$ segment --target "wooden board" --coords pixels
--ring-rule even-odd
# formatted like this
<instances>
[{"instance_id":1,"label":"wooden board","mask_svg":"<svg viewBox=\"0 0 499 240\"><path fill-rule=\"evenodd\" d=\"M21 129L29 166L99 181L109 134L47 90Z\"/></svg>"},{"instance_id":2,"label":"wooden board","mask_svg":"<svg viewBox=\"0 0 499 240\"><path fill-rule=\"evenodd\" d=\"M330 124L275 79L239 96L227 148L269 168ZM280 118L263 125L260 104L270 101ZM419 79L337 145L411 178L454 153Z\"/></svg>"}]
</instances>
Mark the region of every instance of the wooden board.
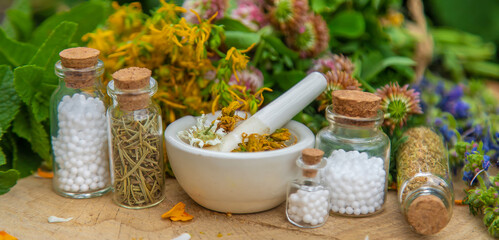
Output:
<instances>
[{"instance_id":1,"label":"wooden board","mask_svg":"<svg viewBox=\"0 0 499 240\"><path fill-rule=\"evenodd\" d=\"M452 220L444 230L434 236L426 237L413 233L405 222L400 212L394 191L390 190L384 211L377 215L365 218L351 218L331 216L323 227L312 229L302 229L294 226L286 220L284 203L271 210L254 214L234 215L230 216L205 209L191 200L174 179L168 179L166 186L166 200L156 207L140 210L130 210L119 207L112 202L110 194L99 198L79 200L60 197L51 190L51 180L29 177L19 181L17 185L7 194L0 196L0 229L20 239L166 239L170 239L186 232L192 235L192 239L358 239L363 240L367 236L371 239L490 239L480 217L470 215L467 206L455 206ZM180 201L186 203L186 211L196 217L191 222L173 222L163 219L159 216ZM52 215L65 218L74 217L71 221L63 223L48 223L47 218ZM456 181L457 198L463 197L461 181Z\"/></svg>"}]
</instances>

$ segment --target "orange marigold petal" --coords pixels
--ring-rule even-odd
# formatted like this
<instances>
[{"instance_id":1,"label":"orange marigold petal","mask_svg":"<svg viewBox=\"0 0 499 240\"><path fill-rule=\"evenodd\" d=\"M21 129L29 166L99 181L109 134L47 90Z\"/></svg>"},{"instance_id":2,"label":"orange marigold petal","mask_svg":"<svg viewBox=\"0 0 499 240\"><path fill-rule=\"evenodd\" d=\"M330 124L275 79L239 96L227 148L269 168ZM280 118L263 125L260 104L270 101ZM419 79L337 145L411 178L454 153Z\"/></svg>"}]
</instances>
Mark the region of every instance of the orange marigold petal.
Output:
<instances>
[{"instance_id":1,"label":"orange marigold petal","mask_svg":"<svg viewBox=\"0 0 499 240\"><path fill-rule=\"evenodd\" d=\"M185 208L185 204L183 202L179 202L171 209L167 212L162 215L161 217L165 219L165 218L176 217L181 216L183 213Z\"/></svg>"},{"instance_id":2,"label":"orange marigold petal","mask_svg":"<svg viewBox=\"0 0 499 240\"><path fill-rule=\"evenodd\" d=\"M184 211L181 216L173 216L169 218L173 221L188 221L193 219L195 217L191 215Z\"/></svg>"},{"instance_id":3,"label":"orange marigold petal","mask_svg":"<svg viewBox=\"0 0 499 240\"><path fill-rule=\"evenodd\" d=\"M15 237L10 235L4 231L0 231L0 240L19 240Z\"/></svg>"},{"instance_id":4,"label":"orange marigold petal","mask_svg":"<svg viewBox=\"0 0 499 240\"><path fill-rule=\"evenodd\" d=\"M49 172L45 171L40 168L38 168L37 171L38 176L43 177L41 178L46 178L50 179L53 178L54 175L53 172Z\"/></svg>"}]
</instances>

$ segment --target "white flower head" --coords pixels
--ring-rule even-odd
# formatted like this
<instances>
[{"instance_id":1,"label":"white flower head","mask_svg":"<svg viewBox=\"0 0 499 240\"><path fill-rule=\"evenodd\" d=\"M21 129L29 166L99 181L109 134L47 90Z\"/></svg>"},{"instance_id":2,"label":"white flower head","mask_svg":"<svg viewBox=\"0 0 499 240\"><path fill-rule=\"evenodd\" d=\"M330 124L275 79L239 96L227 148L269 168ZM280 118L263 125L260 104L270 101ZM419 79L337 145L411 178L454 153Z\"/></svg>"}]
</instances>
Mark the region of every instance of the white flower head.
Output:
<instances>
[{"instance_id":1,"label":"white flower head","mask_svg":"<svg viewBox=\"0 0 499 240\"><path fill-rule=\"evenodd\" d=\"M189 129L182 131L177 134L179 138L183 140L188 142L192 146L202 148L205 146L213 146L221 143L221 138L227 134L222 130L224 129L219 129L215 131L218 120L217 120L212 123L206 123L207 118L205 114L201 115L203 116L197 118L197 124Z\"/></svg>"}]
</instances>

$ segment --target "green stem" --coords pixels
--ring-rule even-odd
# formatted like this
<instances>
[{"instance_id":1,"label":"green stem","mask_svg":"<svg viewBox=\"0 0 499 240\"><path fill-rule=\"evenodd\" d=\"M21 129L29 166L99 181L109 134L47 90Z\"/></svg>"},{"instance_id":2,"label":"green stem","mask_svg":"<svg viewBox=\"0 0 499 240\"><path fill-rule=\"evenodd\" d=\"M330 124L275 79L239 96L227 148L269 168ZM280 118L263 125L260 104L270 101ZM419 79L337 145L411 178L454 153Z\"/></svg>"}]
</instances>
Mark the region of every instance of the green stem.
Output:
<instances>
[{"instance_id":1,"label":"green stem","mask_svg":"<svg viewBox=\"0 0 499 240\"><path fill-rule=\"evenodd\" d=\"M265 46L265 41L263 40L261 40L256 50L255 55L252 62L254 66L258 66L257 64L259 63L263 50Z\"/></svg>"},{"instance_id":2,"label":"green stem","mask_svg":"<svg viewBox=\"0 0 499 240\"><path fill-rule=\"evenodd\" d=\"M364 80L360 79L357 80L362 84L362 88L363 87L370 92L374 93L377 90L374 88Z\"/></svg>"}]
</instances>

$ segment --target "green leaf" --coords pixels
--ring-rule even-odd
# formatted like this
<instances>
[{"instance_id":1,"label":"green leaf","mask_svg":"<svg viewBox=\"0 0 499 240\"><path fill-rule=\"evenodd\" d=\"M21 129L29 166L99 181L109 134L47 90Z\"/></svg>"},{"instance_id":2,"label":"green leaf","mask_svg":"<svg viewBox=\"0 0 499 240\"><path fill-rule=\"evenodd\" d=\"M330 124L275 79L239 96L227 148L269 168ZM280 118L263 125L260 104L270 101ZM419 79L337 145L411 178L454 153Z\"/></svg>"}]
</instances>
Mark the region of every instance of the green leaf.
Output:
<instances>
[{"instance_id":1,"label":"green leaf","mask_svg":"<svg viewBox=\"0 0 499 240\"><path fill-rule=\"evenodd\" d=\"M46 70L50 69L51 74L53 72L52 68L59 58L58 53L66 48L75 33L78 26L76 23L68 22L63 21L59 24L51 33L45 41L38 50L29 63L30 64L36 65Z\"/></svg>"},{"instance_id":2,"label":"green leaf","mask_svg":"<svg viewBox=\"0 0 499 240\"><path fill-rule=\"evenodd\" d=\"M288 56L293 59L297 59L299 56L300 55L296 52L290 49L278 38L274 36L263 36L263 39L271 45L278 53Z\"/></svg>"},{"instance_id":3,"label":"green leaf","mask_svg":"<svg viewBox=\"0 0 499 240\"><path fill-rule=\"evenodd\" d=\"M33 22L31 16L31 5L29 0L15 0L10 7L5 11L6 15L4 20L2 26L7 36L13 39L20 40L27 40L31 34L33 27Z\"/></svg>"},{"instance_id":4,"label":"green leaf","mask_svg":"<svg viewBox=\"0 0 499 240\"><path fill-rule=\"evenodd\" d=\"M3 133L3 130L7 130L9 127L11 122L19 111L20 104L21 102L14 88L13 80L14 76L9 66L4 65L0 65L0 138ZM0 165L2 165L1 162L0 160Z\"/></svg>"},{"instance_id":5,"label":"green leaf","mask_svg":"<svg viewBox=\"0 0 499 240\"><path fill-rule=\"evenodd\" d=\"M17 92L21 99L29 108L32 111L37 122L41 122L49 117L49 104L50 96L57 86L52 84L52 80L48 77L44 77L44 69L34 65L26 65L15 69L14 74L14 85Z\"/></svg>"},{"instance_id":6,"label":"green leaf","mask_svg":"<svg viewBox=\"0 0 499 240\"><path fill-rule=\"evenodd\" d=\"M273 77L281 89L286 90L290 89L292 87L296 84L301 80L306 77L306 73L301 71L293 70L292 71L286 72L282 72L273 76Z\"/></svg>"},{"instance_id":7,"label":"green leaf","mask_svg":"<svg viewBox=\"0 0 499 240\"><path fill-rule=\"evenodd\" d=\"M394 56L385 58L378 52L372 52L368 54L362 62L362 68L361 77L364 81L368 81L386 68L392 66L398 65L407 66L412 66L416 63L411 59L406 57Z\"/></svg>"},{"instance_id":8,"label":"green leaf","mask_svg":"<svg viewBox=\"0 0 499 240\"><path fill-rule=\"evenodd\" d=\"M4 31L0 27L0 64L6 64L15 67L28 63L29 61L36 52L36 48L30 44L19 42L10 38L8 38Z\"/></svg>"},{"instance_id":9,"label":"green leaf","mask_svg":"<svg viewBox=\"0 0 499 240\"><path fill-rule=\"evenodd\" d=\"M49 160L51 156L50 155L50 143L48 134L42 124L37 122L30 111L25 109L19 113L14 120L13 125L12 131L18 136L28 141L31 145L31 149L40 156L43 160Z\"/></svg>"},{"instance_id":10,"label":"green leaf","mask_svg":"<svg viewBox=\"0 0 499 240\"><path fill-rule=\"evenodd\" d=\"M14 169L9 169L11 170L4 171L0 171L0 195L7 193L17 182L17 179L18 181L20 175L18 171Z\"/></svg>"},{"instance_id":11,"label":"green leaf","mask_svg":"<svg viewBox=\"0 0 499 240\"><path fill-rule=\"evenodd\" d=\"M357 38L361 36L365 31L365 23L363 15L361 13L347 10L339 13L333 17L333 19L328 22L328 26L332 35L337 36L348 38Z\"/></svg>"},{"instance_id":12,"label":"green leaf","mask_svg":"<svg viewBox=\"0 0 499 240\"><path fill-rule=\"evenodd\" d=\"M346 1L347 0L311 0L310 3L312 10L316 13L334 12L340 5Z\"/></svg>"},{"instance_id":13,"label":"green leaf","mask_svg":"<svg viewBox=\"0 0 499 240\"><path fill-rule=\"evenodd\" d=\"M234 19L228 18L223 18L218 20L214 23L217 25L221 25L223 26L225 31L231 31L250 32L254 32L245 25L239 21Z\"/></svg>"},{"instance_id":14,"label":"green leaf","mask_svg":"<svg viewBox=\"0 0 499 240\"><path fill-rule=\"evenodd\" d=\"M35 30L31 41L33 44L38 46L42 44L52 31L54 29L61 23L65 21L73 22L78 24L78 28L75 34L69 39L66 40L69 42L76 42L82 45L81 37L85 34L92 31L101 23L105 21L110 10L110 4L106 1L88 1L80 4L74 7L69 11L56 14L46 20Z\"/></svg>"},{"instance_id":15,"label":"green leaf","mask_svg":"<svg viewBox=\"0 0 499 240\"><path fill-rule=\"evenodd\" d=\"M499 79L499 64L490 62L480 61L472 61L468 62L465 62L463 65L464 67L467 71L477 75Z\"/></svg>"},{"instance_id":16,"label":"green leaf","mask_svg":"<svg viewBox=\"0 0 499 240\"><path fill-rule=\"evenodd\" d=\"M0 166L4 165L5 163L6 165L6 157L1 147L0 148ZM0 130L1 132L1 128Z\"/></svg>"},{"instance_id":17,"label":"green leaf","mask_svg":"<svg viewBox=\"0 0 499 240\"><path fill-rule=\"evenodd\" d=\"M29 143L22 139L17 139L15 144L13 142L13 169L19 170L19 177L22 178L29 176L35 172L42 162L40 156L33 152L31 148L29 147ZM32 146L33 148L33 143Z\"/></svg>"},{"instance_id":18,"label":"green leaf","mask_svg":"<svg viewBox=\"0 0 499 240\"><path fill-rule=\"evenodd\" d=\"M226 35L225 43L229 48L231 47L235 47L238 49L245 49L249 47L254 43L256 43L260 41L260 35L256 33L249 32L229 31L225 31L225 37Z\"/></svg>"}]
</instances>

